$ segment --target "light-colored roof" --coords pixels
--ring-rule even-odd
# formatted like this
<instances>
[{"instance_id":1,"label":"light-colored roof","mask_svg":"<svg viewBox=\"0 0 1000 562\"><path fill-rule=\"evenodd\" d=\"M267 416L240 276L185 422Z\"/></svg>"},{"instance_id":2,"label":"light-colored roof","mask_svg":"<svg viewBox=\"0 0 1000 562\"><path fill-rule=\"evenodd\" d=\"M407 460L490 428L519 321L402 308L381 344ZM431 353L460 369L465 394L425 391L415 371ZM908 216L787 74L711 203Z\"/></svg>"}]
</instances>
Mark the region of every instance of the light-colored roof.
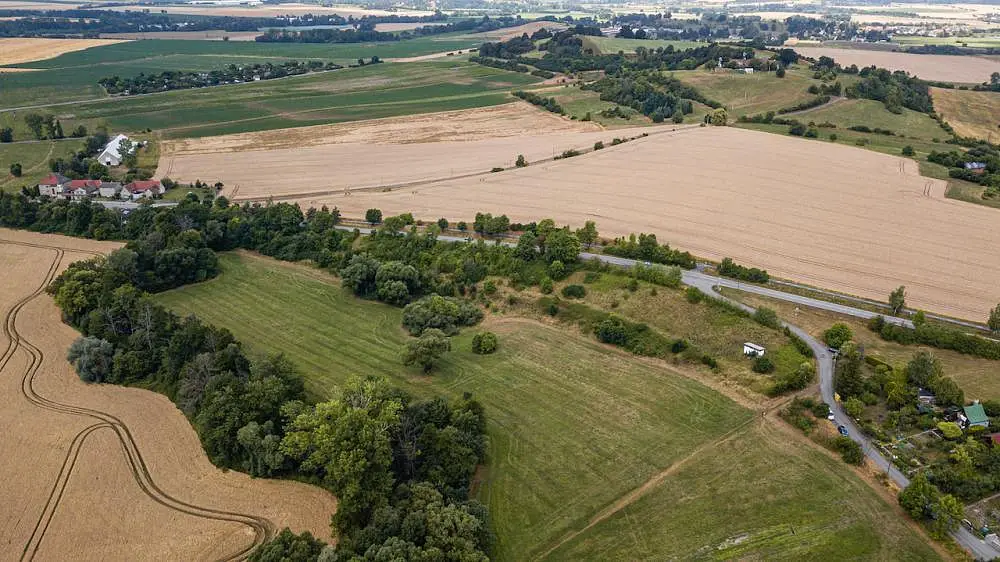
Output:
<instances>
[{"instance_id":1,"label":"light-colored roof","mask_svg":"<svg viewBox=\"0 0 1000 562\"><path fill-rule=\"evenodd\" d=\"M977 403L964 407L964 411L969 423L975 424L987 422L988 418L982 405L982 404Z\"/></svg>"},{"instance_id":2,"label":"light-colored roof","mask_svg":"<svg viewBox=\"0 0 1000 562\"><path fill-rule=\"evenodd\" d=\"M765 349L764 348L763 346L750 342L745 342L743 345L752 349L761 350Z\"/></svg>"},{"instance_id":3,"label":"light-colored roof","mask_svg":"<svg viewBox=\"0 0 1000 562\"><path fill-rule=\"evenodd\" d=\"M110 156L116 159L121 159L122 157L119 151L120 143L123 140L128 140L127 136L123 134L119 134L109 141L103 150L99 158L102 158L106 156Z\"/></svg>"}]
</instances>

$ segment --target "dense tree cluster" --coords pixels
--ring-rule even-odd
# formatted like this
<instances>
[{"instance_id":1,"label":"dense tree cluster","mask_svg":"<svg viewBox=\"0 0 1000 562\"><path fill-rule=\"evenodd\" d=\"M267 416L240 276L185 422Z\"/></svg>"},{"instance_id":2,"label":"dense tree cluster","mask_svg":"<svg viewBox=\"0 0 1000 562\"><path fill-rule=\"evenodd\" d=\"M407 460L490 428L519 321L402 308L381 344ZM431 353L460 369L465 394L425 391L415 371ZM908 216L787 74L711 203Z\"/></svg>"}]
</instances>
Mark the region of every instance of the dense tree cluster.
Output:
<instances>
[{"instance_id":1,"label":"dense tree cluster","mask_svg":"<svg viewBox=\"0 0 1000 562\"><path fill-rule=\"evenodd\" d=\"M517 90L511 93L517 97L537 106L541 107L551 112L559 114L565 114L565 110L558 104L554 97L544 97L534 93L521 90Z\"/></svg>"},{"instance_id":2,"label":"dense tree cluster","mask_svg":"<svg viewBox=\"0 0 1000 562\"><path fill-rule=\"evenodd\" d=\"M117 75L100 79L98 83L110 94L118 94L133 95L181 89L197 88L227 84L273 79L327 70L338 69L342 66L330 62L310 61L302 63L297 61L289 61L281 63L267 63L239 66L232 64L223 69L206 72L180 71L166 71L156 74L147 75L143 73L130 78L122 78Z\"/></svg>"},{"instance_id":3,"label":"dense tree cluster","mask_svg":"<svg viewBox=\"0 0 1000 562\"><path fill-rule=\"evenodd\" d=\"M480 46L479 51L480 57L486 57L508 59L516 58L531 51L535 50L535 46L531 37L530 38L526 32L519 37L515 37L503 42L485 42Z\"/></svg>"},{"instance_id":4,"label":"dense tree cluster","mask_svg":"<svg viewBox=\"0 0 1000 562\"><path fill-rule=\"evenodd\" d=\"M629 71L624 69L615 75L602 78L583 88L599 92L602 100L609 101L634 109L650 117L656 122L661 122L665 119L670 118L677 122L683 121L683 116L693 112L692 100L700 102L711 107L719 107L718 103L705 97L692 87L671 76L653 70Z\"/></svg>"},{"instance_id":5,"label":"dense tree cluster","mask_svg":"<svg viewBox=\"0 0 1000 562\"><path fill-rule=\"evenodd\" d=\"M672 248L667 244L659 244L655 235L642 233L637 236L633 234L626 238L617 238L609 245L605 247L605 253L610 255L660 264L676 265L686 269L693 269L696 265L694 257L687 251L682 252Z\"/></svg>"},{"instance_id":6,"label":"dense tree cluster","mask_svg":"<svg viewBox=\"0 0 1000 562\"><path fill-rule=\"evenodd\" d=\"M717 272L723 276L756 283L766 283L771 279L766 271L755 267L747 268L747 267L736 263L730 258L724 258L717 268Z\"/></svg>"},{"instance_id":7,"label":"dense tree cluster","mask_svg":"<svg viewBox=\"0 0 1000 562\"><path fill-rule=\"evenodd\" d=\"M969 333L961 329L953 328L937 324L923 323L910 328L886 322L883 317L878 316L869 321L868 327L883 339L907 345L917 344L956 351L960 353L996 360L1000 359L1000 342Z\"/></svg>"}]
</instances>

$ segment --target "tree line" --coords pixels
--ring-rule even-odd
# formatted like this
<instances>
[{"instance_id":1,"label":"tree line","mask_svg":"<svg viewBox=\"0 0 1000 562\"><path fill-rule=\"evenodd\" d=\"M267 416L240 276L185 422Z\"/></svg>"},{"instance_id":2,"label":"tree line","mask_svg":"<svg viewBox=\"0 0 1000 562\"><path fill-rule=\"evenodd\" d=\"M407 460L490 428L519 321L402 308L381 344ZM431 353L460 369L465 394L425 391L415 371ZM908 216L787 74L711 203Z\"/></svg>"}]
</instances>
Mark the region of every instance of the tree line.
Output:
<instances>
[{"instance_id":1,"label":"tree line","mask_svg":"<svg viewBox=\"0 0 1000 562\"><path fill-rule=\"evenodd\" d=\"M478 19L469 19L438 25L430 25L397 32L380 32L375 29L376 21L362 21L357 27L349 29L306 29L300 30L278 29L270 29L254 39L258 42L300 43L349 43L402 41L419 37L458 32L483 32L521 25L530 21L515 17L505 16L492 18L485 16Z\"/></svg>"},{"instance_id":2,"label":"tree line","mask_svg":"<svg viewBox=\"0 0 1000 562\"><path fill-rule=\"evenodd\" d=\"M275 79L315 72L339 69L344 67L331 62L311 61L306 62L289 61L277 64L268 63L239 66L231 64L223 69L202 72L170 70L155 74L140 73L136 77L122 78L116 75L102 78L97 82L110 94L134 95L182 89L198 88L243 82ZM380 62L377 57L373 57L372 63Z\"/></svg>"}]
</instances>

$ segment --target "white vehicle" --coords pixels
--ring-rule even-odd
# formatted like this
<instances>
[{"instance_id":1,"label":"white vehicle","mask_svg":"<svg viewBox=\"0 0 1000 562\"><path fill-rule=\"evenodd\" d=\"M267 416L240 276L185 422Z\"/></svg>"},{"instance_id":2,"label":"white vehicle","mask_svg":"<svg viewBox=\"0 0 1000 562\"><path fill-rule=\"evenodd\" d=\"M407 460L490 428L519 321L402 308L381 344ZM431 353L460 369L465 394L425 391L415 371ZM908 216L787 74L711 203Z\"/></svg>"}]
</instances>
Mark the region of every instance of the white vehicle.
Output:
<instances>
[{"instance_id":1,"label":"white vehicle","mask_svg":"<svg viewBox=\"0 0 1000 562\"><path fill-rule=\"evenodd\" d=\"M827 418L828 420L836 422L835 421L835 415L832 411L828 414Z\"/></svg>"}]
</instances>

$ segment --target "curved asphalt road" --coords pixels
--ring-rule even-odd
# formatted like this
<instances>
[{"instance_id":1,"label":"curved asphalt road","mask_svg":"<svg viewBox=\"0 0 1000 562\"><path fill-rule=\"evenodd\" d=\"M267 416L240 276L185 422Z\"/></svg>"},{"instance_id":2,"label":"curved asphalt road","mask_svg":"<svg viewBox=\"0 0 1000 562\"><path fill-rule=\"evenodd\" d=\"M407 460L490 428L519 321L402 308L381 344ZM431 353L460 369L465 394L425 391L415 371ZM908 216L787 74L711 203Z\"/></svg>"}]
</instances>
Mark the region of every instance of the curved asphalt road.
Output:
<instances>
[{"instance_id":1,"label":"curved asphalt road","mask_svg":"<svg viewBox=\"0 0 1000 562\"><path fill-rule=\"evenodd\" d=\"M833 382L834 360L827 347L804 330L786 322L781 322L793 333L805 341L813 351L817 361L822 400L827 403L837 420L848 428L851 439L858 443L870 461L901 487L907 487L909 479L885 458L844 411L839 403L834 400ZM717 287L726 287L802 305L865 319L877 316L875 312L779 291L726 278L709 275L697 270L682 270L682 281L685 285L697 287L702 291L724 300L752 313L755 309L742 303L731 300L717 291ZM965 528L961 527L951 534L955 540L978 560L992 560L1000 557L1000 551L974 535ZM601 254L582 252L578 258L585 260L595 260L627 268L641 263L640 261ZM912 322L906 319L883 315L887 322L912 328ZM439 240L453 242L468 242L471 238L440 235ZM516 244L510 241L497 241L497 243L512 246ZM370 233L372 229L360 228L361 233ZM355 230L350 227L339 227L346 230ZM956 324L969 325L956 320Z\"/></svg>"}]
</instances>

